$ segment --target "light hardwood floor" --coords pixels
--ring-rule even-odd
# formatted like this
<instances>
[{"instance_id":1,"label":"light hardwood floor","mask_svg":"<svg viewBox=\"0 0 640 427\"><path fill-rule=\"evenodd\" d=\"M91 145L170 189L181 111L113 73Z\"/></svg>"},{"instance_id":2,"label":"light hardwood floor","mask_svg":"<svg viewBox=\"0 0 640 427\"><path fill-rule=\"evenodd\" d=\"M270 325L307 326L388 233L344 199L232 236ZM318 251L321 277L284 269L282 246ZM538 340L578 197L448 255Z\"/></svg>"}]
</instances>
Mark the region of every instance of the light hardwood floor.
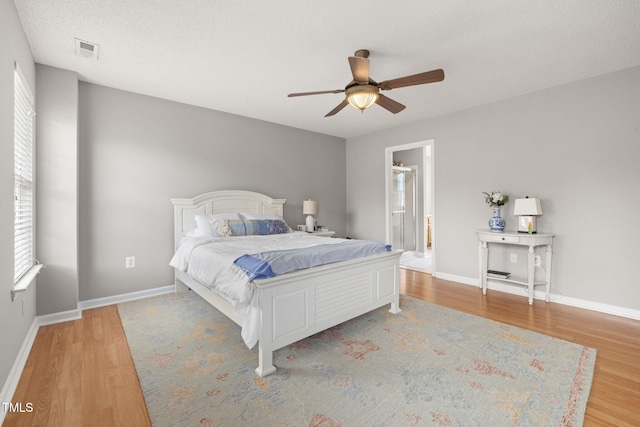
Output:
<instances>
[{"instance_id":1,"label":"light hardwood floor","mask_svg":"<svg viewBox=\"0 0 640 427\"><path fill-rule=\"evenodd\" d=\"M150 426L148 416L116 307L111 306L85 311L81 320L40 328L12 402L33 403L34 411L30 413L8 413L3 426ZM585 426L640 426L640 321L535 300L533 307L528 305L525 297L490 291L484 297L479 288L433 278L429 275L411 270L401 270L402 293L455 309L589 346L598 349L595 373L585 419Z\"/></svg>"},{"instance_id":2,"label":"light hardwood floor","mask_svg":"<svg viewBox=\"0 0 640 427\"><path fill-rule=\"evenodd\" d=\"M139 383L116 306L111 306L84 311L81 320L40 327L15 393L11 402L32 403L33 412L9 412L2 426L45 426L49 427L102 426L142 427L151 426Z\"/></svg>"}]
</instances>

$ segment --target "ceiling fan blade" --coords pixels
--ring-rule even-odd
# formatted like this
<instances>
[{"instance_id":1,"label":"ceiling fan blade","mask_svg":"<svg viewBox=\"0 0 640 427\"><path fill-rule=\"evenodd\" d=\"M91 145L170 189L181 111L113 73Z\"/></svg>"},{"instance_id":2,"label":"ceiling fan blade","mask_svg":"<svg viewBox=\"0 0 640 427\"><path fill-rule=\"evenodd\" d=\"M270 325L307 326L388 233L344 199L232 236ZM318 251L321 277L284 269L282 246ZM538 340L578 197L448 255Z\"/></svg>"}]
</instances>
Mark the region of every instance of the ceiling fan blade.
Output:
<instances>
[{"instance_id":1,"label":"ceiling fan blade","mask_svg":"<svg viewBox=\"0 0 640 427\"><path fill-rule=\"evenodd\" d=\"M395 114L401 111L406 108L404 105L382 94L379 94L379 98L375 103L386 109L392 113Z\"/></svg>"},{"instance_id":2,"label":"ceiling fan blade","mask_svg":"<svg viewBox=\"0 0 640 427\"><path fill-rule=\"evenodd\" d=\"M332 116L339 112L340 111L346 106L348 105L348 101L345 99L341 103L328 113L324 116L327 117Z\"/></svg>"},{"instance_id":3,"label":"ceiling fan blade","mask_svg":"<svg viewBox=\"0 0 640 427\"><path fill-rule=\"evenodd\" d=\"M350 57L348 58L354 81L361 84L369 84L369 73L370 63L369 59L361 57Z\"/></svg>"},{"instance_id":4,"label":"ceiling fan blade","mask_svg":"<svg viewBox=\"0 0 640 427\"><path fill-rule=\"evenodd\" d=\"M341 93L345 91L344 89L335 89L337 90L318 91L314 92L296 93L289 94L286 96L291 97L306 96L310 95L325 94L332 94Z\"/></svg>"},{"instance_id":5,"label":"ceiling fan blade","mask_svg":"<svg viewBox=\"0 0 640 427\"><path fill-rule=\"evenodd\" d=\"M395 79L384 81L378 84L378 87L383 90L387 90L410 86L418 85L437 82L444 80L444 71L440 69L430 71Z\"/></svg>"}]
</instances>

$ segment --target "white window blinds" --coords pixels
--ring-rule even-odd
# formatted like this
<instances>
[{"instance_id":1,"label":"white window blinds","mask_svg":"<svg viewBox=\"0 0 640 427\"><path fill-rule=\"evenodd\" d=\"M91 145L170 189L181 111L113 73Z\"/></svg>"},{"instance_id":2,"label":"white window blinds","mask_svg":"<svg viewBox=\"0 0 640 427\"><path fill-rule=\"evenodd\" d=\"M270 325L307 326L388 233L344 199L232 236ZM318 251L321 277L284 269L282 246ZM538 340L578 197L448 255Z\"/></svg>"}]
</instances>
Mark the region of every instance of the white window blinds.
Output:
<instances>
[{"instance_id":1,"label":"white window blinds","mask_svg":"<svg viewBox=\"0 0 640 427\"><path fill-rule=\"evenodd\" d=\"M19 68L16 63L14 74L15 105L14 110L15 117L14 126L14 155L15 173L14 196L14 284L34 265L34 200L33 167L34 112L33 107L33 97Z\"/></svg>"}]
</instances>

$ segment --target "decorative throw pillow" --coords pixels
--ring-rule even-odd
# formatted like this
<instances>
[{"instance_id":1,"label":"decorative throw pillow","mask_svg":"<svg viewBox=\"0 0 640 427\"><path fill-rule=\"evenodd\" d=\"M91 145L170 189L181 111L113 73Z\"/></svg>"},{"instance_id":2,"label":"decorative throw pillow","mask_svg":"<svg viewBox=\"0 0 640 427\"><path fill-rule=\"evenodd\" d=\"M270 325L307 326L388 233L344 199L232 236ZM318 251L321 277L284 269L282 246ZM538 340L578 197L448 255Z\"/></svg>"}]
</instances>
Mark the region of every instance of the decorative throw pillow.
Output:
<instances>
[{"instance_id":1,"label":"decorative throw pillow","mask_svg":"<svg viewBox=\"0 0 640 427\"><path fill-rule=\"evenodd\" d=\"M247 220L245 218L244 222L246 230L246 235L264 235L281 234L293 232L290 228L283 219L273 220L275 219Z\"/></svg>"},{"instance_id":2,"label":"decorative throw pillow","mask_svg":"<svg viewBox=\"0 0 640 427\"><path fill-rule=\"evenodd\" d=\"M210 220L212 232L213 237L228 237L232 235L232 230L229 223L229 220L222 219L220 218Z\"/></svg>"},{"instance_id":3,"label":"decorative throw pillow","mask_svg":"<svg viewBox=\"0 0 640 427\"><path fill-rule=\"evenodd\" d=\"M217 236L219 235L217 231L213 229L212 225L215 220L221 219L227 221L227 222L231 230L231 236L241 236L245 235L245 225L239 213L225 213L221 214L199 215L194 216L197 227L192 234L194 236Z\"/></svg>"}]
</instances>

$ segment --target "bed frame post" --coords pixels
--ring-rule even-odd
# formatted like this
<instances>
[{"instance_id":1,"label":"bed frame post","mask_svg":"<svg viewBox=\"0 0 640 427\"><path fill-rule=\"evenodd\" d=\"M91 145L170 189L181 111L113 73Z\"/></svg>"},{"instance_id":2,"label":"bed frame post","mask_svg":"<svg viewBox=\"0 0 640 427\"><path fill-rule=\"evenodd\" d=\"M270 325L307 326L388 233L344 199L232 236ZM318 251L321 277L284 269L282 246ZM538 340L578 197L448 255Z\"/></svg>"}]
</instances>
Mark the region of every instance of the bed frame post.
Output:
<instances>
[{"instance_id":1,"label":"bed frame post","mask_svg":"<svg viewBox=\"0 0 640 427\"><path fill-rule=\"evenodd\" d=\"M276 371L276 368L273 364L273 353L274 349L272 332L273 328L273 303L271 289L263 289L259 295L260 300L259 304L261 308L260 313L261 320L260 325L260 333L258 344L259 348L258 363L258 367L254 370L260 377L264 377Z\"/></svg>"},{"instance_id":2,"label":"bed frame post","mask_svg":"<svg viewBox=\"0 0 640 427\"><path fill-rule=\"evenodd\" d=\"M400 285L400 278L399 265L394 266L395 271L394 284L394 297L391 303L389 311L393 314L398 314L402 311L400 307L400 293L399 289Z\"/></svg>"},{"instance_id":3,"label":"bed frame post","mask_svg":"<svg viewBox=\"0 0 640 427\"><path fill-rule=\"evenodd\" d=\"M175 294L184 293L190 290L190 288L185 284L183 282L176 278L175 281Z\"/></svg>"},{"instance_id":4,"label":"bed frame post","mask_svg":"<svg viewBox=\"0 0 640 427\"><path fill-rule=\"evenodd\" d=\"M273 364L273 351L270 345L265 345L261 340L259 343L259 364L255 371L260 377L264 377L276 371L276 368Z\"/></svg>"},{"instance_id":5,"label":"bed frame post","mask_svg":"<svg viewBox=\"0 0 640 427\"><path fill-rule=\"evenodd\" d=\"M397 295L394 300L391 304L389 311L390 313L394 314L398 314L402 311L400 308L399 299L399 295Z\"/></svg>"}]
</instances>

